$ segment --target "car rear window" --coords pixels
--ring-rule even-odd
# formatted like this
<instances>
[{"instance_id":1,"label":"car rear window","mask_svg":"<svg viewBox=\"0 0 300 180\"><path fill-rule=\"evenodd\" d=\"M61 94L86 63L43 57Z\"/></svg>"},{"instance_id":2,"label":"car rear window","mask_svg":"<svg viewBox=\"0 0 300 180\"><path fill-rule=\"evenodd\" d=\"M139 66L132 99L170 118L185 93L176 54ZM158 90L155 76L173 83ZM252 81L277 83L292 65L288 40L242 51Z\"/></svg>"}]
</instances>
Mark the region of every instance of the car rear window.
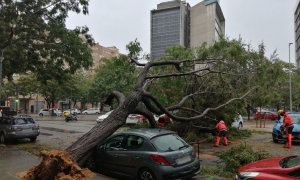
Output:
<instances>
[{"instance_id":1,"label":"car rear window","mask_svg":"<svg viewBox=\"0 0 300 180\"><path fill-rule=\"evenodd\" d=\"M31 118L17 118L16 117L15 122L16 125L29 124L34 124L35 123L33 119Z\"/></svg>"},{"instance_id":2,"label":"car rear window","mask_svg":"<svg viewBox=\"0 0 300 180\"><path fill-rule=\"evenodd\" d=\"M176 134L168 134L166 135L158 136L154 138L151 140L152 144L156 147L157 151L161 152L172 151L178 150L183 147L188 145L185 141Z\"/></svg>"}]
</instances>

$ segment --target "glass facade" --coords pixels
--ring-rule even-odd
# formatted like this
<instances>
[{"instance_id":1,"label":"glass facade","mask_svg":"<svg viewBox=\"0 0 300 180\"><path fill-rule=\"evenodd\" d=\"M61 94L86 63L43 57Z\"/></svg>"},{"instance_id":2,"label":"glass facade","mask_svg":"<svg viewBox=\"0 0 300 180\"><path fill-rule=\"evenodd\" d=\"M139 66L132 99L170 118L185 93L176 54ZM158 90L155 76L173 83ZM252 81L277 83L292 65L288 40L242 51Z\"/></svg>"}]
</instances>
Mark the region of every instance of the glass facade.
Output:
<instances>
[{"instance_id":1,"label":"glass facade","mask_svg":"<svg viewBox=\"0 0 300 180\"><path fill-rule=\"evenodd\" d=\"M165 49L170 46L176 45L180 45L180 37L181 33L180 26L181 22L180 21L180 7L175 7L177 8L172 8L161 10L152 11L151 22L151 55L152 59L156 59L161 56L165 54Z\"/></svg>"}]
</instances>

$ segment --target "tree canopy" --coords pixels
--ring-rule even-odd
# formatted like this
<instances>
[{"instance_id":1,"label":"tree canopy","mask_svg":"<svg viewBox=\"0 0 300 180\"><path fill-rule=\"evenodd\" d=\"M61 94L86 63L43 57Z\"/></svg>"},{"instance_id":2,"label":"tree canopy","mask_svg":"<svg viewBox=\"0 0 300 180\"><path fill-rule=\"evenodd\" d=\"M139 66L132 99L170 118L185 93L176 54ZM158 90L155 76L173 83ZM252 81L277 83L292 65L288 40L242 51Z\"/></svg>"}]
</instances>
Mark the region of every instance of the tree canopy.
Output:
<instances>
[{"instance_id":1,"label":"tree canopy","mask_svg":"<svg viewBox=\"0 0 300 180\"><path fill-rule=\"evenodd\" d=\"M65 21L70 11L84 14L88 14L88 0L68 0L60 1L52 0L34 1L26 0L18 1L10 0L0 1L0 52L4 55L3 68L3 75L10 79L14 73L24 73L29 71L37 73L37 79L44 83L48 80L54 79L63 81L66 73L73 73L82 67L87 68L92 64L92 60L89 45L93 43L93 39L88 33L88 27L79 27L73 30L66 29Z\"/></svg>"}]
</instances>

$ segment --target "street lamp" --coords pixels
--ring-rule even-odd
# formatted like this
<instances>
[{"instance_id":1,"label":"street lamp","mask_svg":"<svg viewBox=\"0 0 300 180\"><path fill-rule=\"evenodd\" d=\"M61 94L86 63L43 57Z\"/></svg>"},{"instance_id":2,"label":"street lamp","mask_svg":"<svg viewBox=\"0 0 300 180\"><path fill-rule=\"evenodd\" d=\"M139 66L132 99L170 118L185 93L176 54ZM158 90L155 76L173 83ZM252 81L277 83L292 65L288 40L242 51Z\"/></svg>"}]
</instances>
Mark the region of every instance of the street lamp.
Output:
<instances>
[{"instance_id":1,"label":"street lamp","mask_svg":"<svg viewBox=\"0 0 300 180\"><path fill-rule=\"evenodd\" d=\"M291 71L290 56L290 46L294 43L289 43L289 88L290 102L290 111L292 111L292 94L291 79Z\"/></svg>"}]
</instances>

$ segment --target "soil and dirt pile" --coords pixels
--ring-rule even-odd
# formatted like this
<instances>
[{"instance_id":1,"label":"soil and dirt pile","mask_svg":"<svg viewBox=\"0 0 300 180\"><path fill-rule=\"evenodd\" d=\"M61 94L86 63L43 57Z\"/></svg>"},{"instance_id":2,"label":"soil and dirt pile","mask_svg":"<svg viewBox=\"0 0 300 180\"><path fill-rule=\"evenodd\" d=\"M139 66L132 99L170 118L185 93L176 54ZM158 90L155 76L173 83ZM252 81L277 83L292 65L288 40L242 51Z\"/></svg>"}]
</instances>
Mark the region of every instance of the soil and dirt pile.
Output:
<instances>
[{"instance_id":1,"label":"soil and dirt pile","mask_svg":"<svg viewBox=\"0 0 300 180\"><path fill-rule=\"evenodd\" d=\"M66 151L56 150L52 150L50 151L42 151L41 154L42 158L43 158L40 164L24 172L19 173L18 176L23 180L36 180L40 179L47 180L82 180L87 179L96 175L96 174L92 172L88 169L82 169L75 161Z\"/></svg>"}]
</instances>

